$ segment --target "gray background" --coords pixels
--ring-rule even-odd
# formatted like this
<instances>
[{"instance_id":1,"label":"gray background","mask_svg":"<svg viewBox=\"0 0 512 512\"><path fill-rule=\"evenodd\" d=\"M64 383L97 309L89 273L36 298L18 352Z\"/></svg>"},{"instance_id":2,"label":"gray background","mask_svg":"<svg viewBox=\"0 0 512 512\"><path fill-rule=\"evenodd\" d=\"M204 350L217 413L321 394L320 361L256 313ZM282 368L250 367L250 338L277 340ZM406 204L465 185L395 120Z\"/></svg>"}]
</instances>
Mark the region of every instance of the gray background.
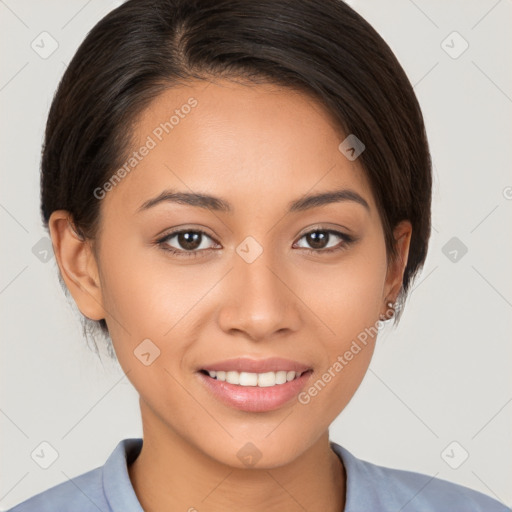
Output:
<instances>
[{"instance_id":1,"label":"gray background","mask_svg":"<svg viewBox=\"0 0 512 512\"><path fill-rule=\"evenodd\" d=\"M482 491L512 507L511 427L512 423L511 341L512 175L510 168L512 143L511 0L390 1L356 0L349 3L373 25L393 49L408 74L423 109L434 162L433 232L426 264L409 299L398 330L386 327L379 340L368 374L350 404L332 425L331 438L362 458L383 465L422 472ZM142 434L136 393L120 369L105 359L102 364L86 346L78 319L59 286L55 258L44 261L44 236L39 214L39 157L46 115L57 83L80 42L96 22L120 2L92 0L44 1L0 1L0 50L1 158L0 217L2 236L0 291L1 322L0 415L0 510L4 510L40 491L103 464L120 439ZM30 455L45 440L58 452L58 457L48 469L41 468ZM51 42L45 31L59 44L57 49L45 59L30 46L39 44L39 52L51 50ZM458 56L465 42L451 33L456 30L470 46ZM470 455L457 469L450 467L459 465L466 452Z\"/></svg>"}]
</instances>

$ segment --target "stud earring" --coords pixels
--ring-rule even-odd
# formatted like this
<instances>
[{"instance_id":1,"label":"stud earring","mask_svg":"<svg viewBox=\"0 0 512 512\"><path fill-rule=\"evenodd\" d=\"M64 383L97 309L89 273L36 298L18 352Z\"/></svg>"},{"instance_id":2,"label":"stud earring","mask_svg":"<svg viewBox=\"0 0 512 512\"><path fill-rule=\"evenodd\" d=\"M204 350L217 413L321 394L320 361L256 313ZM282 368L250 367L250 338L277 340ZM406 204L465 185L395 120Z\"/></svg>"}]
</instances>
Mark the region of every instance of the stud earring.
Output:
<instances>
[{"instance_id":1,"label":"stud earring","mask_svg":"<svg viewBox=\"0 0 512 512\"><path fill-rule=\"evenodd\" d=\"M387 308L388 308L385 314L380 314L379 319L382 321L386 321L391 319L395 315L396 309L396 304L390 301L386 303Z\"/></svg>"}]
</instances>

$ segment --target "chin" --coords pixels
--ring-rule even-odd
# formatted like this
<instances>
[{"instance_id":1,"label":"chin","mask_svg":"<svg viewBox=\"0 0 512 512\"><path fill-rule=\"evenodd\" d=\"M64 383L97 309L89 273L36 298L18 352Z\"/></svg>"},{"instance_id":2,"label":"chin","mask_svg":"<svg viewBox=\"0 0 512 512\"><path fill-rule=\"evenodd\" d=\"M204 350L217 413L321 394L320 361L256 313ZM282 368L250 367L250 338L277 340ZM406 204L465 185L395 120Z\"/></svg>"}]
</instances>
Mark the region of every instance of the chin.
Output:
<instances>
[{"instance_id":1,"label":"chin","mask_svg":"<svg viewBox=\"0 0 512 512\"><path fill-rule=\"evenodd\" d=\"M218 438L212 439L209 445L205 447L204 453L218 462L230 467L238 469L272 469L284 466L293 463L300 454L299 447L305 447L303 439L292 440L288 436L285 440L277 436L274 440L266 439L259 440L241 439L231 439L224 443L219 443ZM215 447L213 451L211 447Z\"/></svg>"}]
</instances>

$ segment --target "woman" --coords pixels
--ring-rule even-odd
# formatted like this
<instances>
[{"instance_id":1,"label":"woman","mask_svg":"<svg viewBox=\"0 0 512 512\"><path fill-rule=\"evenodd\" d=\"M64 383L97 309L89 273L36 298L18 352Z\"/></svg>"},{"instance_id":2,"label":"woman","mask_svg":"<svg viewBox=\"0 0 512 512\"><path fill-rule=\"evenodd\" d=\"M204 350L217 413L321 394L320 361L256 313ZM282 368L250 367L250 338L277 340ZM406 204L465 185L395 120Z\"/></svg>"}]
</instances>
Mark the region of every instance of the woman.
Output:
<instances>
[{"instance_id":1,"label":"woman","mask_svg":"<svg viewBox=\"0 0 512 512\"><path fill-rule=\"evenodd\" d=\"M411 85L391 50L369 24L341 1L130 0L106 16L90 32L66 70L49 112L42 163L42 216L51 236L62 282L89 323L95 323L105 335L111 351L139 394L144 437L122 440L104 465L52 488L14 507L12 511L154 511L301 510L316 511L506 511L504 505L476 491L422 474L381 467L362 460L329 439L328 427L351 400L367 371L382 322L393 318L397 324L409 287L425 261L430 233L431 163L422 115Z\"/></svg>"}]
</instances>

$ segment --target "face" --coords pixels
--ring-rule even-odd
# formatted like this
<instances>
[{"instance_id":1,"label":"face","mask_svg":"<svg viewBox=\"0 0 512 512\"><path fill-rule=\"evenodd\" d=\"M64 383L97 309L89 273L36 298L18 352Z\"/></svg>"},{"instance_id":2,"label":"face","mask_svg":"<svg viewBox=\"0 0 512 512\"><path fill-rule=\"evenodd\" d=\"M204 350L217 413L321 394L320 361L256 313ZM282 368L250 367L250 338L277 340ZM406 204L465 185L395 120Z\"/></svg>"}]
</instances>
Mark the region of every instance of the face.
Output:
<instances>
[{"instance_id":1,"label":"face","mask_svg":"<svg viewBox=\"0 0 512 512\"><path fill-rule=\"evenodd\" d=\"M73 293L79 307L89 318L106 319L119 363L140 395L143 421L149 432L176 439L222 463L243 468L243 453L258 454L260 467L275 467L291 461L316 442L353 396L367 370L374 348L377 322L391 294L396 299L408 248L407 228L401 238L405 258L402 267L388 267L382 225L365 175L357 161L349 161L338 147L344 139L327 110L305 94L269 85L244 85L224 80L213 83L197 82L165 92L154 101L136 123L133 151L137 152L115 184L106 185L101 193L101 220L96 259L87 261L89 294Z\"/></svg>"}]
</instances>

